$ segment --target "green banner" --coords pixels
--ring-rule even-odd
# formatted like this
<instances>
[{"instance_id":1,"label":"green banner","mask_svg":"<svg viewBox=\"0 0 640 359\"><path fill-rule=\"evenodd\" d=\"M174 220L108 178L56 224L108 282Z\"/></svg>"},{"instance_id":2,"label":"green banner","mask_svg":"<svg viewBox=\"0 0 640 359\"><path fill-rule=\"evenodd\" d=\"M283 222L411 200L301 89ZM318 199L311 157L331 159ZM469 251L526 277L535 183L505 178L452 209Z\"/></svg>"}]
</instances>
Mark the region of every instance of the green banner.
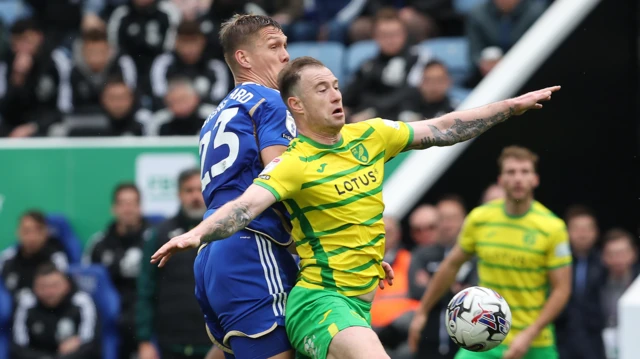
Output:
<instances>
[{"instance_id":1,"label":"green banner","mask_svg":"<svg viewBox=\"0 0 640 359\"><path fill-rule=\"evenodd\" d=\"M198 155L197 138L129 138L107 139L46 139L0 140L0 162L3 171L0 175L0 250L16 242L15 232L20 214L29 209L39 209L46 212L55 212L65 214L83 244L95 233L104 229L111 219L110 211L112 191L117 184L124 181L134 182L141 189L143 212L148 215L173 215L178 208L176 182L177 174L184 169L198 166ZM386 164L386 176L394 171L404 154Z\"/></svg>"}]
</instances>

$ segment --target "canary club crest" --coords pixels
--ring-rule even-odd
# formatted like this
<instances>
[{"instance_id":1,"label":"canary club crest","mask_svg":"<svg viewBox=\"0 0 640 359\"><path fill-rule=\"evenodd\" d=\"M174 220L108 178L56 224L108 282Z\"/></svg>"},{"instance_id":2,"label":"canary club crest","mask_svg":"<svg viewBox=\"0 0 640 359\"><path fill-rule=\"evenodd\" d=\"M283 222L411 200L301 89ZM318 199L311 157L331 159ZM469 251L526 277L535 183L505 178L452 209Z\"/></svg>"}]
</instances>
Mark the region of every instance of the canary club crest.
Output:
<instances>
[{"instance_id":1,"label":"canary club crest","mask_svg":"<svg viewBox=\"0 0 640 359\"><path fill-rule=\"evenodd\" d=\"M351 147L351 152L354 157L359 161L365 163L369 161L369 159L368 152L363 144L358 144L358 145L352 148Z\"/></svg>"}]
</instances>

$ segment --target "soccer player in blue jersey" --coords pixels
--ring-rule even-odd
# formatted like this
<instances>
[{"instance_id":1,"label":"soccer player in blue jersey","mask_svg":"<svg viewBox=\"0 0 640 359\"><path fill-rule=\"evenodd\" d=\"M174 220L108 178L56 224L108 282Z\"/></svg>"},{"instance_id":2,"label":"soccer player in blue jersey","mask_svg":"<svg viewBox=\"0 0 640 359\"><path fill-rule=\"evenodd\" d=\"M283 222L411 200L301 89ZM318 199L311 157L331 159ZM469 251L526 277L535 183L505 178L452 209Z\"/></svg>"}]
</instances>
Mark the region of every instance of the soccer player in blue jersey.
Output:
<instances>
[{"instance_id":1,"label":"soccer player in blue jersey","mask_svg":"<svg viewBox=\"0 0 640 359\"><path fill-rule=\"evenodd\" d=\"M208 208L205 219L218 208L242 194L252 183L254 178L276 157L282 154L296 134L296 127L277 91L277 76L289 60L285 37L278 23L266 16L236 15L221 27L220 38L226 61L234 75L236 86L204 123L200 136L200 148L202 191ZM196 295L204 314L211 339L230 358L235 357L244 359L293 358L294 354L284 329L284 312L287 295L295 283L298 268L287 248L292 242L287 229L286 209L274 206L252 221L250 225L227 240L213 243L201 248L194 265L196 284Z\"/></svg>"}]
</instances>

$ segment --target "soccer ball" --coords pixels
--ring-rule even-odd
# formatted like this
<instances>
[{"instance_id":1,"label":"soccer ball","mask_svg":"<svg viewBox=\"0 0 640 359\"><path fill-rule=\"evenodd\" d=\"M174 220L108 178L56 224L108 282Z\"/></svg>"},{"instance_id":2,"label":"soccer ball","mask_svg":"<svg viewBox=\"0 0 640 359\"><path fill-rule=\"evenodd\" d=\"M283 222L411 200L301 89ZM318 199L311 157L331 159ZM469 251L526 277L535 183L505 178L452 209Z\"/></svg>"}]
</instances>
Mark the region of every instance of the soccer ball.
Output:
<instances>
[{"instance_id":1,"label":"soccer ball","mask_svg":"<svg viewBox=\"0 0 640 359\"><path fill-rule=\"evenodd\" d=\"M496 347L505 339L510 330L512 321L512 315L508 304L504 298L492 289L477 286L465 289L456 294L449 303L446 312L446 328L449 335L454 342L462 348L470 351L479 352L487 351Z\"/></svg>"}]
</instances>

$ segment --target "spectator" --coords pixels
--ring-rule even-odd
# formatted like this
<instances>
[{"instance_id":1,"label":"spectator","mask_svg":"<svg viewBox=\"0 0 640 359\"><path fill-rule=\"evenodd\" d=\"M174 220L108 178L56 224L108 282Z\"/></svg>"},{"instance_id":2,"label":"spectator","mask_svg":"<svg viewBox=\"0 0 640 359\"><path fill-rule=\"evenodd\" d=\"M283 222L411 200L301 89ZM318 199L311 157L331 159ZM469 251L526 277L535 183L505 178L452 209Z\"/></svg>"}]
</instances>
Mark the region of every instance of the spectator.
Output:
<instances>
[{"instance_id":1,"label":"spectator","mask_svg":"<svg viewBox=\"0 0 640 359\"><path fill-rule=\"evenodd\" d=\"M476 66L475 84L470 82L469 87L475 86L481 77L491 69L502 53L506 53L530 27L546 9L541 1L525 0L491 0L479 6L468 15L466 27L466 35L469 40L471 63ZM484 49L498 47L500 53L493 50L489 53L483 53Z\"/></svg>"},{"instance_id":2,"label":"spectator","mask_svg":"<svg viewBox=\"0 0 640 359\"><path fill-rule=\"evenodd\" d=\"M598 235L598 226L595 216L590 209L580 206L573 206L568 209L565 217L573 256L573 288L569 302L564 311L557 319L555 323L559 354L561 359L571 359L575 358L590 359L605 359L605 355L602 334L604 327L604 318L599 293L603 276L603 269L600 253L594 248Z\"/></svg>"},{"instance_id":3,"label":"spectator","mask_svg":"<svg viewBox=\"0 0 640 359\"><path fill-rule=\"evenodd\" d=\"M94 29L83 32L81 38L76 40L73 45L73 56L74 64L71 73L71 82L73 98L74 114L96 113L100 111L100 96L109 76L120 75L131 89L135 89L137 85L137 75L134 62L130 56L117 54L117 50L110 45L107 40L107 33L103 30Z\"/></svg>"},{"instance_id":4,"label":"spectator","mask_svg":"<svg viewBox=\"0 0 640 359\"><path fill-rule=\"evenodd\" d=\"M121 302L121 310L118 325L121 338L120 351L120 359L130 359L137 351L137 342L135 336L135 324L136 280L141 271L143 232L148 228L148 224L141 215L140 200L140 193L135 185L128 183L122 183L117 186L113 194L112 203L112 211L115 219L104 232L96 234L88 246L84 262L104 265L108 271L111 279L119 293Z\"/></svg>"},{"instance_id":5,"label":"spectator","mask_svg":"<svg viewBox=\"0 0 640 359\"><path fill-rule=\"evenodd\" d=\"M177 36L175 50L164 54L155 59L151 68L150 78L151 92L158 107L161 107L162 99L166 94L169 80L176 77L181 77L189 79L202 101L218 104L232 87L233 82L226 64L222 60L208 58L204 51L206 43L205 34L201 31L199 22L194 21L183 21L177 29Z\"/></svg>"},{"instance_id":6,"label":"spectator","mask_svg":"<svg viewBox=\"0 0 640 359\"><path fill-rule=\"evenodd\" d=\"M154 59L165 51L171 51L174 46L176 28L180 20L180 13L173 3L163 0L132 0L130 4L120 6L114 11L109 20L107 28L109 41L125 54L134 55L133 59L136 65L137 73L148 77L148 71Z\"/></svg>"},{"instance_id":7,"label":"spectator","mask_svg":"<svg viewBox=\"0 0 640 359\"><path fill-rule=\"evenodd\" d=\"M0 115L2 119L0 126L0 136L19 137L27 137L39 134L46 134L48 128L51 124L60 120L62 114L71 111L71 95L69 83L69 79L71 64L64 52L58 49L50 52L44 44L44 37L42 31L32 19L24 19L15 22L11 29L11 51L0 65L5 70L0 80Z\"/></svg>"},{"instance_id":8,"label":"spectator","mask_svg":"<svg viewBox=\"0 0 640 359\"><path fill-rule=\"evenodd\" d=\"M138 298L136 315L137 337L140 342L138 351L139 359L204 358L211 347L211 342L204 330L205 322L199 305L193 293L195 285L193 266L197 251L188 251L176 255L164 268L159 268L148 261L143 261L141 273L138 279ZM178 178L178 194L181 204L180 211L173 217L148 230L145 237L143 258L150 258L153 253L174 236L188 231L199 224L206 210L201 191L200 169L183 171ZM159 354L151 341L155 337L160 349Z\"/></svg>"},{"instance_id":9,"label":"spectator","mask_svg":"<svg viewBox=\"0 0 640 359\"><path fill-rule=\"evenodd\" d=\"M497 184L493 183L487 187L483 193L481 201L481 204L485 204L489 202L497 199L501 199L505 198L505 192L503 188Z\"/></svg>"},{"instance_id":10,"label":"spectator","mask_svg":"<svg viewBox=\"0 0 640 359\"><path fill-rule=\"evenodd\" d=\"M103 0L87 0L82 1L74 0L24 0L24 3L29 6L33 16L37 23L41 25L46 38L46 43L53 47L62 46L69 48L81 28L86 30L104 27L104 23L98 16L103 7Z\"/></svg>"},{"instance_id":11,"label":"spectator","mask_svg":"<svg viewBox=\"0 0 640 359\"><path fill-rule=\"evenodd\" d=\"M401 247L401 241L402 235L400 226L395 218L385 217L384 221L386 234L385 239L385 253L384 260L392 266L395 274L394 285L376 292L371 311L371 324L385 347L388 351L396 347L396 355L401 355L402 347L398 348L399 344L406 342L412 312L416 309L420 302L409 298L409 266L411 262L411 252Z\"/></svg>"},{"instance_id":12,"label":"spectator","mask_svg":"<svg viewBox=\"0 0 640 359\"><path fill-rule=\"evenodd\" d=\"M603 260L606 270L606 278L601 293L606 328L616 328L618 324L617 304L622 295L640 273L637 261L637 250L632 234L622 229L611 229L604 235L603 248Z\"/></svg>"},{"instance_id":13,"label":"spectator","mask_svg":"<svg viewBox=\"0 0 640 359\"><path fill-rule=\"evenodd\" d=\"M187 135L197 135L199 132L204 122L216 107L210 104L202 103L196 91L188 79L178 78L169 83L168 89L165 99L166 108L155 113L150 121L149 130L149 134L154 135L168 136Z\"/></svg>"},{"instance_id":14,"label":"spectator","mask_svg":"<svg viewBox=\"0 0 640 359\"><path fill-rule=\"evenodd\" d=\"M432 60L427 63L423 71L422 81L417 89L411 88L407 90L407 94L400 108L403 112L397 117L402 121L409 122L419 120L426 118L433 118L441 116L454 110L457 105L449 98L448 93L451 85L451 81L446 66L442 63L436 60Z\"/></svg>"},{"instance_id":15,"label":"spectator","mask_svg":"<svg viewBox=\"0 0 640 359\"><path fill-rule=\"evenodd\" d=\"M100 98L103 114L88 116L84 115L78 116L67 116L63 122L51 129L50 136L88 137L103 136L140 136L144 134L144 127L150 120L151 112L141 108L132 90L118 74L106 80Z\"/></svg>"},{"instance_id":16,"label":"spectator","mask_svg":"<svg viewBox=\"0 0 640 359\"><path fill-rule=\"evenodd\" d=\"M68 266L68 259L59 240L49 235L47 224L44 214L36 210L29 210L20 217L17 233L18 239L18 247L12 247L3 251L0 261L0 273L5 287L15 298L32 287L36 268L43 263L51 262L55 264L58 269L62 271L66 270Z\"/></svg>"},{"instance_id":17,"label":"spectator","mask_svg":"<svg viewBox=\"0 0 640 359\"><path fill-rule=\"evenodd\" d=\"M69 278L53 264L46 263L39 266L36 271L33 288L33 294L24 295L19 299L13 325L13 342L11 348L11 358L16 359L55 358L62 359L84 359L100 357L99 322L95 305L90 295L77 289Z\"/></svg>"},{"instance_id":18,"label":"spectator","mask_svg":"<svg viewBox=\"0 0 640 359\"><path fill-rule=\"evenodd\" d=\"M460 233L466 214L466 210L462 199L456 195L447 195L438 202L437 207L440 217L440 228L436 242L432 245L419 247L413 251L409 274L410 278L410 297L417 300L421 298L430 280L437 271L440 264L455 244ZM448 303L463 287L476 282L474 278L474 267L472 263L466 263L460 269L457 276L457 281L450 290L433 309L429 314L429 318L422 335L424 339L420 343L415 358L453 358L457 351L457 347L450 340L446 332L445 312Z\"/></svg>"},{"instance_id":19,"label":"spectator","mask_svg":"<svg viewBox=\"0 0 640 359\"><path fill-rule=\"evenodd\" d=\"M424 246L428 246L434 244L439 234L439 229L440 215L436 207L429 205L421 205L412 212L409 217L409 222L412 240L414 245L419 247Z\"/></svg>"},{"instance_id":20,"label":"spectator","mask_svg":"<svg viewBox=\"0 0 640 359\"><path fill-rule=\"evenodd\" d=\"M183 19L190 21L196 20L199 17L207 13L211 6L214 0L172 0L181 13Z\"/></svg>"},{"instance_id":21,"label":"spectator","mask_svg":"<svg viewBox=\"0 0 640 359\"><path fill-rule=\"evenodd\" d=\"M418 62L419 57L415 49L409 46L406 29L394 9L386 9L377 15L374 26L374 37L380 48L380 55L364 63L356 73L355 77L344 92L343 102L352 122L358 122L375 117L391 117L396 115L395 112L407 94L401 90L407 86L407 79L412 69Z\"/></svg>"},{"instance_id":22,"label":"spectator","mask_svg":"<svg viewBox=\"0 0 640 359\"><path fill-rule=\"evenodd\" d=\"M317 34L317 41L329 41L347 43L347 36L350 25L363 11L367 1L355 0L315 0L314 14L313 18L316 26L319 30ZM307 40L316 40L315 38Z\"/></svg>"},{"instance_id":23,"label":"spectator","mask_svg":"<svg viewBox=\"0 0 640 359\"><path fill-rule=\"evenodd\" d=\"M256 1L270 16L280 24L289 42L302 41L306 39L313 39L315 33L313 24L307 21L300 21L304 11L304 0L264 0L260 1Z\"/></svg>"}]
</instances>

